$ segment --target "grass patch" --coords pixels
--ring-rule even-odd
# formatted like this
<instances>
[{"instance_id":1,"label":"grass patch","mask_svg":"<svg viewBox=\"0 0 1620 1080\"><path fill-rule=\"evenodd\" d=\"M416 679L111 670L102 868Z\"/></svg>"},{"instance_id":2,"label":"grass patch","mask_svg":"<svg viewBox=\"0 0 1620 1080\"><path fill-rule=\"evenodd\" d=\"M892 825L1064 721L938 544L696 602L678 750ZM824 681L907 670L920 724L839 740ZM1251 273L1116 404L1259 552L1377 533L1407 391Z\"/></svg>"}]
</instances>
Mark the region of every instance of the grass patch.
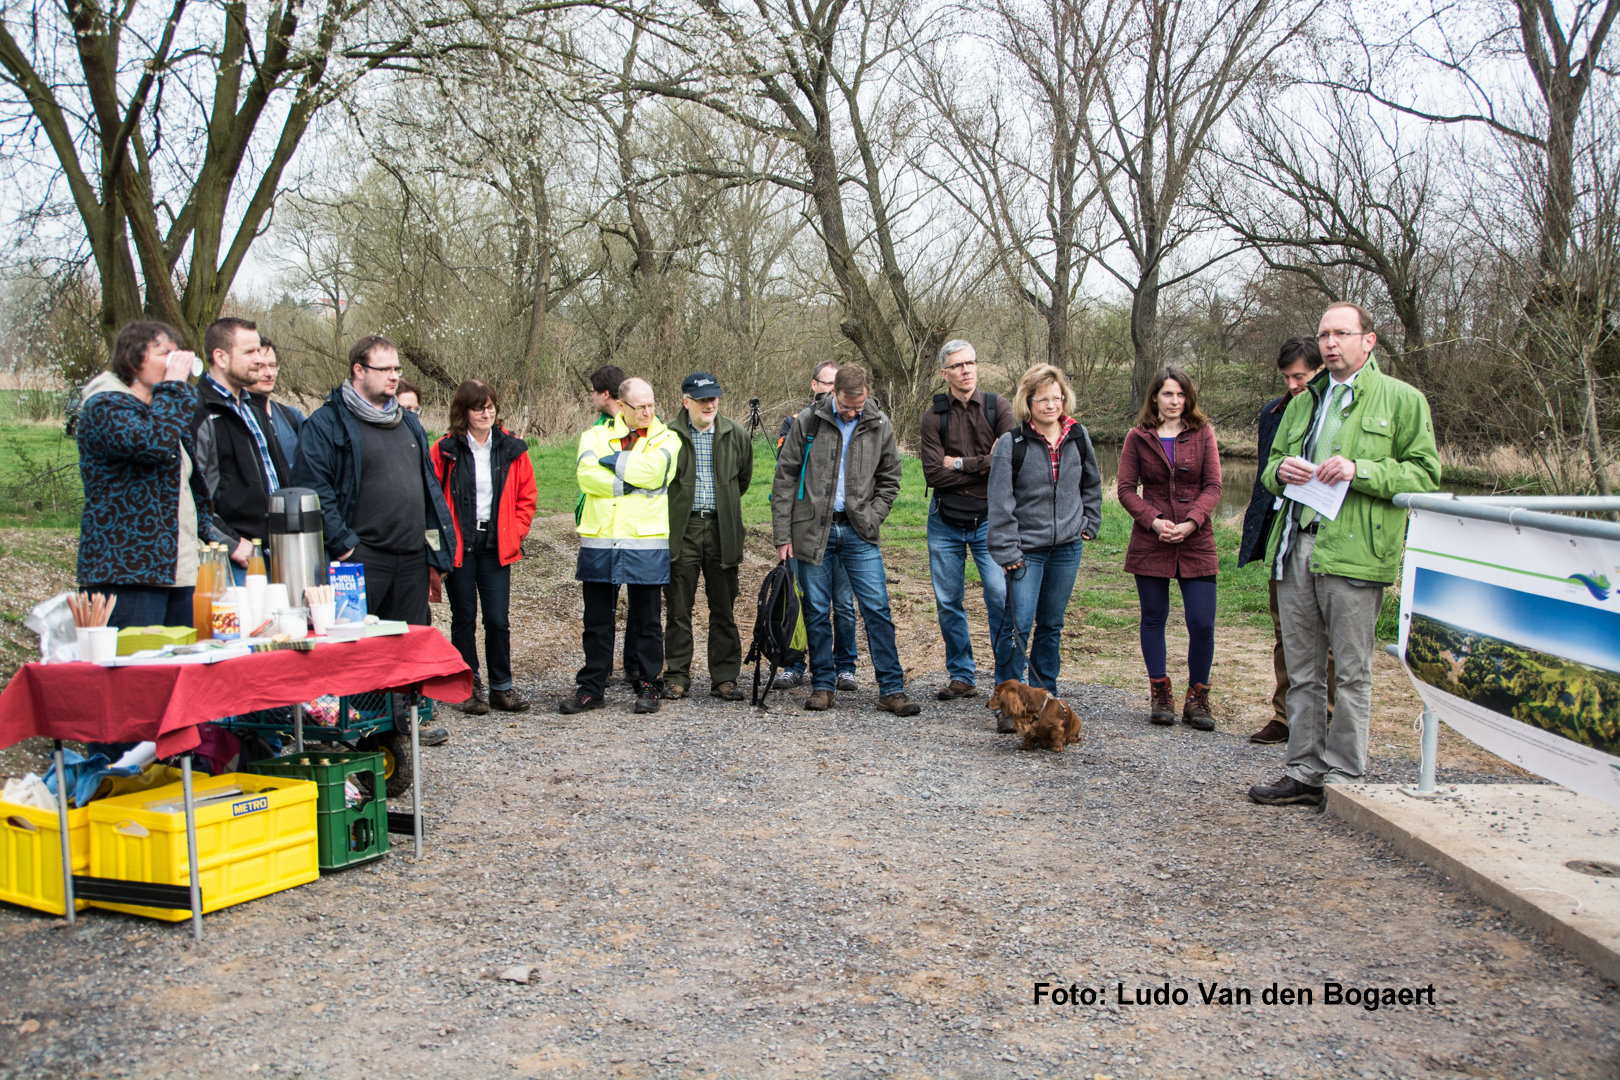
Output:
<instances>
[{"instance_id":1,"label":"grass patch","mask_svg":"<svg viewBox=\"0 0 1620 1080\"><path fill-rule=\"evenodd\" d=\"M78 469L78 450L76 441L66 435L60 422L39 423L16 419L0 422L0 527L77 528L83 499L82 486Z\"/></svg>"}]
</instances>

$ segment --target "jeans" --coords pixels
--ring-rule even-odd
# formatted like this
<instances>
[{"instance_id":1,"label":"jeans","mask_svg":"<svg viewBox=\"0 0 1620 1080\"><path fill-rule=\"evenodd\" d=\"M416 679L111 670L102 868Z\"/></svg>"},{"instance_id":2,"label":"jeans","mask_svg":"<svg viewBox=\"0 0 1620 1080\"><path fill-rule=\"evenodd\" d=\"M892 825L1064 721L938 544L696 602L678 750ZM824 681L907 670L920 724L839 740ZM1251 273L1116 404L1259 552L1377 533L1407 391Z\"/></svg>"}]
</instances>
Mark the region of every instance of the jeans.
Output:
<instances>
[{"instance_id":1,"label":"jeans","mask_svg":"<svg viewBox=\"0 0 1620 1080\"><path fill-rule=\"evenodd\" d=\"M996 681L1017 680L1056 694L1056 683L1061 663L1061 633L1082 554L1083 542L1076 540L1059 546L1023 553L1023 570L1007 582L1008 605L1012 630L1004 647L997 652ZM1029 677L1025 679L1026 655Z\"/></svg>"},{"instance_id":2,"label":"jeans","mask_svg":"<svg viewBox=\"0 0 1620 1080\"><path fill-rule=\"evenodd\" d=\"M836 683L833 634L828 621L834 598L834 580L840 566L846 573L866 627L868 649L881 697L904 692L904 675L898 656L880 548L863 540L849 524L835 520L830 526L826 549L819 567L798 562L809 648L809 664L815 690L834 690Z\"/></svg>"},{"instance_id":3,"label":"jeans","mask_svg":"<svg viewBox=\"0 0 1620 1080\"><path fill-rule=\"evenodd\" d=\"M834 568L832 589L833 661L835 673L852 673L856 668L858 657L855 597L848 573L840 563ZM802 675L806 669L806 663L802 662L783 670Z\"/></svg>"},{"instance_id":4,"label":"jeans","mask_svg":"<svg viewBox=\"0 0 1620 1080\"><path fill-rule=\"evenodd\" d=\"M981 577L993 654L1003 651L999 641L1006 598L1006 574L990 557L987 548L987 521L972 530L955 527L941 519L936 499L931 505L927 520L927 539L931 575L940 628L946 648L946 662L949 679L976 686L976 668L964 604L966 559L971 552Z\"/></svg>"},{"instance_id":5,"label":"jeans","mask_svg":"<svg viewBox=\"0 0 1620 1080\"><path fill-rule=\"evenodd\" d=\"M513 683L510 659L510 635L509 618L511 567L501 565L496 544L480 540L489 533L476 533L479 539L464 547L462 565L445 576L444 585L451 612L451 641L475 676L479 673L475 623L481 607L485 639L485 657L488 667L488 687L492 690L511 690Z\"/></svg>"},{"instance_id":6,"label":"jeans","mask_svg":"<svg viewBox=\"0 0 1620 1080\"><path fill-rule=\"evenodd\" d=\"M1189 640L1187 659L1189 684L1209 685L1214 648L1214 633L1217 594L1216 577L1210 576L1195 578L1178 578ZM1167 654L1165 631L1169 613L1169 578L1135 575L1141 613L1139 628L1140 647L1150 680L1166 678Z\"/></svg>"}]
</instances>

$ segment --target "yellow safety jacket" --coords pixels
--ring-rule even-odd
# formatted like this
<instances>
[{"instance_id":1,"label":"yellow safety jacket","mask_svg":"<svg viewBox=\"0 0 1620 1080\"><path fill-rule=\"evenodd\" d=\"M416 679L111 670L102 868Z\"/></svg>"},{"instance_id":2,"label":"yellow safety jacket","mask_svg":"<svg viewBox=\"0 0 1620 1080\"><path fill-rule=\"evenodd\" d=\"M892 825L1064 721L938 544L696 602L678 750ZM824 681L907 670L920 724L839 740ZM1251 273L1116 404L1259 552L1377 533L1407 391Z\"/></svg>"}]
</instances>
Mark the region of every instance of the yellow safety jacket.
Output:
<instances>
[{"instance_id":1,"label":"yellow safety jacket","mask_svg":"<svg viewBox=\"0 0 1620 1080\"><path fill-rule=\"evenodd\" d=\"M576 570L576 580L622 584L667 584L669 575L669 523L668 486L675 475L679 453L677 434L654 417L645 434L629 451L621 448L629 430L622 416L607 424L595 424L580 436L576 468L578 486L584 497L577 525L581 540ZM611 469L601 463L613 454Z\"/></svg>"}]
</instances>

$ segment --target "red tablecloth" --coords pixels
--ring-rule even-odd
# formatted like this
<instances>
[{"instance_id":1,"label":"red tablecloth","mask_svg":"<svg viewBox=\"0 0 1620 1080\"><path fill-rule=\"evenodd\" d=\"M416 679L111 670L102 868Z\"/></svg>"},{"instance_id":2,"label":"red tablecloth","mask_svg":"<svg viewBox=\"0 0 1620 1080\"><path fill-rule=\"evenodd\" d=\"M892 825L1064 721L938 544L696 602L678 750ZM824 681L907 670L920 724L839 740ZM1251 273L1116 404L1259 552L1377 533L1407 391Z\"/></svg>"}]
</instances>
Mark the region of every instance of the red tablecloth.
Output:
<instances>
[{"instance_id":1,"label":"red tablecloth","mask_svg":"<svg viewBox=\"0 0 1620 1080\"><path fill-rule=\"evenodd\" d=\"M461 657L436 628L413 626L403 635L317 645L309 651L277 650L210 664L152 665L111 668L87 663L29 664L19 672L0 695L0 748L32 736L99 742L156 741L158 755L165 757L192 749L199 743L196 725L227 716L304 702L322 694L344 695L421 684L423 694L441 701L462 701L472 692L472 676Z\"/></svg>"}]
</instances>

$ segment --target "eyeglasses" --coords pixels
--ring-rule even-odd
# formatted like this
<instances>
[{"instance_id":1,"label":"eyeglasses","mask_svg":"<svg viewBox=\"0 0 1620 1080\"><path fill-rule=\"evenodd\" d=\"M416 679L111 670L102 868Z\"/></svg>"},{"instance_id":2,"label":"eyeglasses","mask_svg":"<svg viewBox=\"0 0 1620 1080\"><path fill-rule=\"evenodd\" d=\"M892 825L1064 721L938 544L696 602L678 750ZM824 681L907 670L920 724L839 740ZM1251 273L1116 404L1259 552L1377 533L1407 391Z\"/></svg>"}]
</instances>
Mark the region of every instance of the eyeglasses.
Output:
<instances>
[{"instance_id":1,"label":"eyeglasses","mask_svg":"<svg viewBox=\"0 0 1620 1080\"><path fill-rule=\"evenodd\" d=\"M368 370L377 371L387 374L399 375L402 370L401 366L375 366L367 364L361 364L362 367Z\"/></svg>"},{"instance_id":2,"label":"eyeglasses","mask_svg":"<svg viewBox=\"0 0 1620 1080\"><path fill-rule=\"evenodd\" d=\"M1324 344L1334 340L1343 341L1353 337L1365 336L1367 332L1358 330L1332 330L1320 332L1317 336L1318 342Z\"/></svg>"},{"instance_id":3,"label":"eyeglasses","mask_svg":"<svg viewBox=\"0 0 1620 1080\"><path fill-rule=\"evenodd\" d=\"M968 368L976 367L976 360L971 360L945 366L942 370L949 372L958 372Z\"/></svg>"},{"instance_id":4,"label":"eyeglasses","mask_svg":"<svg viewBox=\"0 0 1620 1080\"><path fill-rule=\"evenodd\" d=\"M492 402L478 407L467 410L472 413L485 413L483 412L494 413L497 411L497 406Z\"/></svg>"},{"instance_id":5,"label":"eyeglasses","mask_svg":"<svg viewBox=\"0 0 1620 1080\"><path fill-rule=\"evenodd\" d=\"M1031 406L1056 406L1060 407L1064 404L1064 399L1061 395L1057 397L1045 397L1032 399Z\"/></svg>"}]
</instances>

